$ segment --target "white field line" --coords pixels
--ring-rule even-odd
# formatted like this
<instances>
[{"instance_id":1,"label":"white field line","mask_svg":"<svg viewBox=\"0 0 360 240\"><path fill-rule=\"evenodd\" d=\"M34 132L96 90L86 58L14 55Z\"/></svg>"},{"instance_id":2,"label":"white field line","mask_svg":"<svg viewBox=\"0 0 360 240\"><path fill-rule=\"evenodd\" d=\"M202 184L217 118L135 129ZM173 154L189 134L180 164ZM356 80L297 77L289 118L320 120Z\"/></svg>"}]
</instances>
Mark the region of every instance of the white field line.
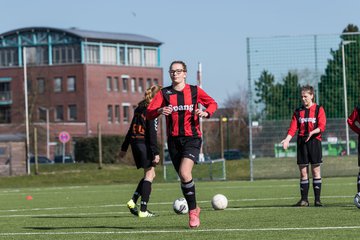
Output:
<instances>
[{"instance_id":1,"label":"white field line","mask_svg":"<svg viewBox=\"0 0 360 240\"><path fill-rule=\"evenodd\" d=\"M83 206L65 207L43 208L21 209L10 209L0 210L0 213L9 212L18 212L39 211L52 211L61 210L80 209L101 208L123 207L126 207L126 204L112 204L110 205L105 205ZM297 199L299 197L285 197L281 198L262 198L254 199L256 198L250 199L238 199L232 200L230 199L227 201L232 202L244 202L265 201L287 200L289 200ZM351 199L354 197L352 196L322 196L323 199L338 198L347 198ZM171 202L153 202L155 203L151 203L151 205L170 205L173 203ZM196 201L199 203L210 203L210 201ZM283 207L276 207L276 206L273 208L285 208ZM243 209L250 209L248 208L240 208ZM257 209L261 209L260 206L259 208L255 208ZM270 207L264 207L265 209ZM0 215L0 217L5 217L1 215Z\"/></svg>"},{"instance_id":2,"label":"white field line","mask_svg":"<svg viewBox=\"0 0 360 240\"><path fill-rule=\"evenodd\" d=\"M81 193L98 193L99 190L88 190L88 188L93 188L90 186L71 186L67 187L62 187L30 188L12 189L0 190L0 196L18 194L27 194L31 192L38 194L49 194L50 191L53 194L62 194L65 192L62 190L73 190L78 193L80 189ZM251 185L247 186L242 186L240 181L238 186L221 186L201 187L201 189L244 189L263 188L267 189L272 188L284 188L298 186L298 181L294 181L294 183L292 184L267 185L255 186ZM339 185L344 186L355 185L352 183L327 183L327 186L334 186ZM120 185L115 191L121 192L126 191L124 192L133 191L133 189L124 188ZM175 189L173 188L164 188L160 189L154 189L154 191L170 191ZM101 192L114 192L114 189L107 189L100 189ZM53 191L58 190L60 191Z\"/></svg>"},{"instance_id":3,"label":"white field line","mask_svg":"<svg viewBox=\"0 0 360 240\"><path fill-rule=\"evenodd\" d=\"M182 234L187 233L194 233L215 232L246 232L269 231L305 231L332 230L347 230L360 229L360 226L344 226L340 227L332 226L326 226L322 227L315 227L293 228L257 228L251 229L247 228L241 229L243 228L221 229L197 229L179 230L181 229L173 230L167 230L137 231L106 231L102 232L96 231L72 232L16 232L0 233L0 236L18 236L39 235L89 235L87 234L96 235L114 235L137 234L147 234L151 233L155 234L172 233L178 233Z\"/></svg>"}]
</instances>

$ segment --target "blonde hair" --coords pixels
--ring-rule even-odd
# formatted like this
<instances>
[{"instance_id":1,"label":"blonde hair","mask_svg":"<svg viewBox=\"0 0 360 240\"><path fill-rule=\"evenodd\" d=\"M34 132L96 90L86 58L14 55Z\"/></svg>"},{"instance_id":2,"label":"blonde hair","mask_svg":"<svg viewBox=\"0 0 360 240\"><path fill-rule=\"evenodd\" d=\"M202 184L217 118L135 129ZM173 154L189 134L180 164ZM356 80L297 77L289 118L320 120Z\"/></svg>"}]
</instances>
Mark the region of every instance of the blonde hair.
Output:
<instances>
[{"instance_id":1,"label":"blonde hair","mask_svg":"<svg viewBox=\"0 0 360 240\"><path fill-rule=\"evenodd\" d=\"M149 105L151 101L154 97L162 88L163 87L158 85L154 85L152 86L146 90L144 96L144 100L142 100L139 104L139 105L143 104L147 107Z\"/></svg>"}]
</instances>

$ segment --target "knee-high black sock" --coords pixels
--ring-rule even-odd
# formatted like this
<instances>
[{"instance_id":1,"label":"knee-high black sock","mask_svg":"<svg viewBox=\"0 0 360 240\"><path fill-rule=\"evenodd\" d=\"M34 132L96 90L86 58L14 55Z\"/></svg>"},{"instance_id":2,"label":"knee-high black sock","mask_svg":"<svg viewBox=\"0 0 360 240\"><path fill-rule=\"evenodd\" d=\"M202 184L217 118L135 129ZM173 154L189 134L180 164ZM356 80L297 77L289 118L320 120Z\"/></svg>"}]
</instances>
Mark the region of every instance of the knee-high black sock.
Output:
<instances>
[{"instance_id":1,"label":"knee-high black sock","mask_svg":"<svg viewBox=\"0 0 360 240\"><path fill-rule=\"evenodd\" d=\"M360 192L360 172L358 173L357 182L357 191Z\"/></svg>"},{"instance_id":2,"label":"knee-high black sock","mask_svg":"<svg viewBox=\"0 0 360 240\"><path fill-rule=\"evenodd\" d=\"M181 184L181 188L184 196L187 201L189 209L190 210L192 210L196 208L196 197L195 188L195 184L193 180L192 180L188 182L182 182Z\"/></svg>"},{"instance_id":3,"label":"knee-high black sock","mask_svg":"<svg viewBox=\"0 0 360 240\"><path fill-rule=\"evenodd\" d=\"M300 186L301 200L308 201L308 196L309 184L309 180L307 179L303 180L300 180Z\"/></svg>"},{"instance_id":4,"label":"knee-high black sock","mask_svg":"<svg viewBox=\"0 0 360 240\"><path fill-rule=\"evenodd\" d=\"M143 213L144 212L147 210L147 205L149 201L151 192L151 188L152 182L145 180L144 179L142 187L141 200L141 205L140 209Z\"/></svg>"},{"instance_id":5,"label":"knee-high black sock","mask_svg":"<svg viewBox=\"0 0 360 240\"><path fill-rule=\"evenodd\" d=\"M320 178L316 178L318 179L313 179L313 187L314 191L315 201L320 201L321 189L322 183L322 179Z\"/></svg>"},{"instance_id":6,"label":"knee-high black sock","mask_svg":"<svg viewBox=\"0 0 360 240\"><path fill-rule=\"evenodd\" d=\"M136 203L141 194L142 190L142 189L144 178L142 178L139 182L137 187L134 193L132 198L135 203Z\"/></svg>"}]
</instances>

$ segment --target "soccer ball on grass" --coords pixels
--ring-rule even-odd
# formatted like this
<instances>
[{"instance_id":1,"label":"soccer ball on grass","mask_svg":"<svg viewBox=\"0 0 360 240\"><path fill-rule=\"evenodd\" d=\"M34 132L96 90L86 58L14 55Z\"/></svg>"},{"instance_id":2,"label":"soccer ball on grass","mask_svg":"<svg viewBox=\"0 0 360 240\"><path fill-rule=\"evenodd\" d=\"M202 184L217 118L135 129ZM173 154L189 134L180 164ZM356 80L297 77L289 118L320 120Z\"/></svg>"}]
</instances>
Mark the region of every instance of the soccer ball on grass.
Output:
<instances>
[{"instance_id":1,"label":"soccer ball on grass","mask_svg":"<svg viewBox=\"0 0 360 240\"><path fill-rule=\"evenodd\" d=\"M360 192L356 194L354 198L354 203L356 206L356 207L360 209Z\"/></svg>"},{"instance_id":2,"label":"soccer ball on grass","mask_svg":"<svg viewBox=\"0 0 360 240\"><path fill-rule=\"evenodd\" d=\"M182 197L177 199L173 202L173 209L175 213L180 214L184 214L188 213L188 206L187 202L185 198Z\"/></svg>"},{"instance_id":3,"label":"soccer ball on grass","mask_svg":"<svg viewBox=\"0 0 360 240\"><path fill-rule=\"evenodd\" d=\"M214 195L211 202L213 209L218 210L222 210L226 208L228 204L228 200L227 199L224 195L220 194L216 194L215 197Z\"/></svg>"}]
</instances>

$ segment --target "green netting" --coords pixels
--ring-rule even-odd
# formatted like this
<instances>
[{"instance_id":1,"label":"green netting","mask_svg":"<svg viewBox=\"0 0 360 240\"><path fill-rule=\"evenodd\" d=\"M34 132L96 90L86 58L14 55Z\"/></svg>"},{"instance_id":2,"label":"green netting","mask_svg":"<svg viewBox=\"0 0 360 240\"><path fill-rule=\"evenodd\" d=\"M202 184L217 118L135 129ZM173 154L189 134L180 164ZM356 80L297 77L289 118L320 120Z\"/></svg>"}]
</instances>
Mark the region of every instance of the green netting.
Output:
<instances>
[{"instance_id":1,"label":"green netting","mask_svg":"<svg viewBox=\"0 0 360 240\"><path fill-rule=\"evenodd\" d=\"M260 176L265 170L271 173L268 177L282 177L280 170L268 171L271 164L266 166L257 163L256 159L264 157L287 158L294 160L296 156L296 148L295 143L296 137L292 140L290 148L285 152L279 143L286 135L294 109L301 105L300 92L300 87L307 84L312 85L315 90L315 101L324 107L327 118L326 130L323 134L323 158L346 155L346 118L359 103L360 89L360 32L350 33L327 35L288 36L257 38L247 38L249 93L249 117L254 124L251 129L252 133L250 140L251 152L255 158L254 163L254 174ZM349 129L349 142L350 154L357 155L357 135ZM347 171L342 171L336 164L332 164L333 168L328 165L331 176L342 175ZM345 97L347 101L347 109L345 109ZM296 162L294 166L295 171L292 175L297 171ZM279 164L285 164L289 161L279 162ZM346 83L346 91L343 90ZM352 166L356 169L356 163Z\"/></svg>"}]
</instances>

